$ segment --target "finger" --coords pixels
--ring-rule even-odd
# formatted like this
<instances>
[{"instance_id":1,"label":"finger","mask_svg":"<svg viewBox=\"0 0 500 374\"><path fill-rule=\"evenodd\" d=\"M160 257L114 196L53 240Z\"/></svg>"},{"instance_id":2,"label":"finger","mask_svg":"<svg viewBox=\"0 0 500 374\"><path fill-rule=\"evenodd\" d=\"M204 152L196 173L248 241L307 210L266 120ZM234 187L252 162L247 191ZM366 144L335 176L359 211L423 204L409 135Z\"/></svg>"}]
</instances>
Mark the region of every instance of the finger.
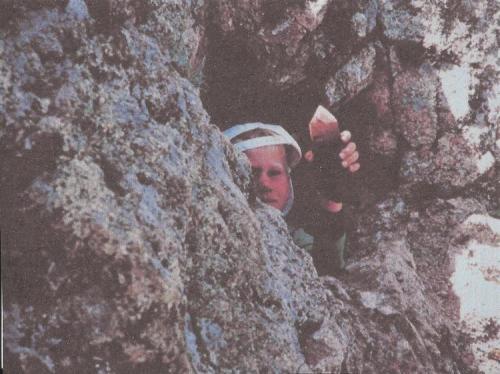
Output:
<instances>
[{"instance_id":1,"label":"finger","mask_svg":"<svg viewBox=\"0 0 500 374\"><path fill-rule=\"evenodd\" d=\"M341 211L343 206L341 202L339 202L329 201L327 205L326 204L325 209L332 213L337 213Z\"/></svg>"},{"instance_id":2,"label":"finger","mask_svg":"<svg viewBox=\"0 0 500 374\"><path fill-rule=\"evenodd\" d=\"M308 162L312 162L314 159L314 155L312 151L311 150L307 151L304 155L304 159Z\"/></svg>"},{"instance_id":3,"label":"finger","mask_svg":"<svg viewBox=\"0 0 500 374\"><path fill-rule=\"evenodd\" d=\"M359 153L356 151L349 155L351 156L345 158L343 162L343 166L345 162L345 167L349 166L355 163L359 158Z\"/></svg>"},{"instance_id":4,"label":"finger","mask_svg":"<svg viewBox=\"0 0 500 374\"><path fill-rule=\"evenodd\" d=\"M346 130L341 132L340 137L343 143L347 143L349 142L351 138L351 134L350 131Z\"/></svg>"},{"instance_id":5,"label":"finger","mask_svg":"<svg viewBox=\"0 0 500 374\"><path fill-rule=\"evenodd\" d=\"M359 163L355 163L349 166L349 170L352 174L353 173L359 170L360 169L360 165Z\"/></svg>"},{"instance_id":6,"label":"finger","mask_svg":"<svg viewBox=\"0 0 500 374\"><path fill-rule=\"evenodd\" d=\"M320 206L324 209L332 213L336 213L342 210L343 206L342 202L332 201L334 200L329 200L323 197L322 196L319 200L320 202Z\"/></svg>"},{"instance_id":7,"label":"finger","mask_svg":"<svg viewBox=\"0 0 500 374\"><path fill-rule=\"evenodd\" d=\"M344 159L350 156L356 149L356 145L354 142L350 142L347 146L343 148L339 155L341 159Z\"/></svg>"}]
</instances>

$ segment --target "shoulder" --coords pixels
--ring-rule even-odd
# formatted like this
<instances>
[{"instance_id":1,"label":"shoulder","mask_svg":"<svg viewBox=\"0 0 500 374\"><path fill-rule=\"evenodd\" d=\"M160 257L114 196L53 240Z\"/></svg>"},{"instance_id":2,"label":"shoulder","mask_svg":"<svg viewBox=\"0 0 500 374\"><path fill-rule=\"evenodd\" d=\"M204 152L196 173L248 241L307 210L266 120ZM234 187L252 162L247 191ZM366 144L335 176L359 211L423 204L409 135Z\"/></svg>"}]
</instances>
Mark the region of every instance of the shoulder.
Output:
<instances>
[{"instance_id":1,"label":"shoulder","mask_svg":"<svg viewBox=\"0 0 500 374\"><path fill-rule=\"evenodd\" d=\"M313 236L309 233L302 227L290 227L289 225L290 233L290 234L295 244L300 247L308 251L311 251L313 247L314 243L314 236Z\"/></svg>"}]
</instances>

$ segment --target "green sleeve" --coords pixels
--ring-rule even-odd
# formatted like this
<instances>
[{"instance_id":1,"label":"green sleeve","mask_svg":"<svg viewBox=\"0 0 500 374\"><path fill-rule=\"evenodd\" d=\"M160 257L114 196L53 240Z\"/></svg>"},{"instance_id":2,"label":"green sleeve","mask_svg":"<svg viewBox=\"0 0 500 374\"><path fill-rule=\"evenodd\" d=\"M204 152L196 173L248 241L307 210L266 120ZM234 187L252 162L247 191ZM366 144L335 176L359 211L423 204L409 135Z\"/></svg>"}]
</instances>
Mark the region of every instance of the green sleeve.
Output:
<instances>
[{"instance_id":1,"label":"green sleeve","mask_svg":"<svg viewBox=\"0 0 500 374\"><path fill-rule=\"evenodd\" d=\"M310 253L313 251L314 243L314 237L308 233L302 228L292 229L291 232L292 238L295 244L300 247L304 249Z\"/></svg>"},{"instance_id":2,"label":"green sleeve","mask_svg":"<svg viewBox=\"0 0 500 374\"><path fill-rule=\"evenodd\" d=\"M307 232L302 228L297 228L290 231L295 244L308 251L312 256L317 270L320 275L332 274L345 267L345 262L344 258L347 239L346 232L339 236L336 240L332 241L327 237L322 238L313 236Z\"/></svg>"},{"instance_id":3,"label":"green sleeve","mask_svg":"<svg viewBox=\"0 0 500 374\"><path fill-rule=\"evenodd\" d=\"M319 275L325 275L332 274L345 268L345 261L344 259L347 237L346 233L342 233L337 239L333 241L327 237L317 237L314 244L312 255Z\"/></svg>"}]
</instances>

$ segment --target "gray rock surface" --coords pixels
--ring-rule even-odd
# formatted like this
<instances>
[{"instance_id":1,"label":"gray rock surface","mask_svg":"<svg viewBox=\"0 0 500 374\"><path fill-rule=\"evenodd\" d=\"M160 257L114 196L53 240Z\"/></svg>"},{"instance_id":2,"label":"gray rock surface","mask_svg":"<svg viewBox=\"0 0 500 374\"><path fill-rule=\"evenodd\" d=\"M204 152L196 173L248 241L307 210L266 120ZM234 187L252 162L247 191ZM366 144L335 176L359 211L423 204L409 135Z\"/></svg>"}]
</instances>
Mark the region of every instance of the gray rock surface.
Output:
<instances>
[{"instance_id":1,"label":"gray rock surface","mask_svg":"<svg viewBox=\"0 0 500 374\"><path fill-rule=\"evenodd\" d=\"M332 78L326 83L326 94L329 106L335 108L339 108L340 104L351 99L358 94L363 89L372 83L375 64L376 51L374 45L369 45L338 70Z\"/></svg>"},{"instance_id":2,"label":"gray rock surface","mask_svg":"<svg viewBox=\"0 0 500 374\"><path fill-rule=\"evenodd\" d=\"M424 145L432 145L436 138L438 130L436 104L437 78L435 74L429 66L423 66L418 70L408 70L395 76L393 86L393 98L392 103L395 114L395 120L396 128L400 129L403 137L412 147L416 147Z\"/></svg>"},{"instance_id":3,"label":"gray rock surface","mask_svg":"<svg viewBox=\"0 0 500 374\"><path fill-rule=\"evenodd\" d=\"M496 35L499 10L495 1L464 2L378 1L244 1L132 0L6 1L0 1L0 191L6 372L205 372L468 373L477 369L469 340L458 328L460 300L451 292L450 275L458 228L469 216L499 210L499 76ZM278 113L290 130L301 128L319 102L329 102L344 125L351 129L363 155L361 183L353 188L359 199L352 204L351 246L347 272L334 277L318 277L309 255L292 243L285 222L274 209L261 205L251 193L248 160L236 153L213 123L214 113L230 112L238 120ZM256 106L238 106L242 98ZM231 87L244 80L247 88Z\"/></svg>"},{"instance_id":4,"label":"gray rock surface","mask_svg":"<svg viewBox=\"0 0 500 374\"><path fill-rule=\"evenodd\" d=\"M435 151L425 147L415 151L408 151L402 159L401 176L402 183L407 183L415 188L419 188L423 183L445 193L451 193L469 185L488 172L492 172L495 164L495 159L491 151L487 151L483 153L472 144L468 142L467 136L463 134L449 134L445 135L438 140L437 150Z\"/></svg>"}]
</instances>

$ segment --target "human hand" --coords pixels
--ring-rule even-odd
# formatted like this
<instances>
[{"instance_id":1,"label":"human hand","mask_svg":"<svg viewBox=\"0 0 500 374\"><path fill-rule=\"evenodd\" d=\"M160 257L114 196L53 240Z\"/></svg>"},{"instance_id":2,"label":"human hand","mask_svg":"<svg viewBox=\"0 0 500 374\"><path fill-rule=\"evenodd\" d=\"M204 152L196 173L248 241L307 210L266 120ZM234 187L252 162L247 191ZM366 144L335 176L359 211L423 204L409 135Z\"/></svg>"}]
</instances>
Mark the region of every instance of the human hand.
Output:
<instances>
[{"instance_id":1,"label":"human hand","mask_svg":"<svg viewBox=\"0 0 500 374\"><path fill-rule=\"evenodd\" d=\"M341 162L342 167L346 168L352 173L358 171L360 167L360 163L356 161L358 161L359 157L359 152L356 150L357 148L355 143L350 141L351 139L351 135L350 131L346 130L340 134L341 140L346 145L341 151L339 155L342 161Z\"/></svg>"},{"instance_id":2,"label":"human hand","mask_svg":"<svg viewBox=\"0 0 500 374\"><path fill-rule=\"evenodd\" d=\"M350 131L346 130L340 133L340 137L343 144L345 144L339 154L341 165L343 168L348 169L350 173L355 173L360 169L359 154L355 143L351 141L351 135ZM323 209L333 213L337 213L341 211L343 206L341 202L328 199L318 194L317 199L318 205ZM304 155L305 160L310 163L314 160L314 154L312 150L308 150Z\"/></svg>"},{"instance_id":3,"label":"human hand","mask_svg":"<svg viewBox=\"0 0 500 374\"><path fill-rule=\"evenodd\" d=\"M351 139L351 135L350 131L346 130L341 132L340 136L342 143L346 144L339 154L341 161L341 165L352 173L358 171L360 167L360 163L358 162L359 156L359 152L357 151L357 147L355 143L350 141ZM304 155L305 160L308 162L312 162L314 159L314 154L312 150L308 150Z\"/></svg>"}]
</instances>

